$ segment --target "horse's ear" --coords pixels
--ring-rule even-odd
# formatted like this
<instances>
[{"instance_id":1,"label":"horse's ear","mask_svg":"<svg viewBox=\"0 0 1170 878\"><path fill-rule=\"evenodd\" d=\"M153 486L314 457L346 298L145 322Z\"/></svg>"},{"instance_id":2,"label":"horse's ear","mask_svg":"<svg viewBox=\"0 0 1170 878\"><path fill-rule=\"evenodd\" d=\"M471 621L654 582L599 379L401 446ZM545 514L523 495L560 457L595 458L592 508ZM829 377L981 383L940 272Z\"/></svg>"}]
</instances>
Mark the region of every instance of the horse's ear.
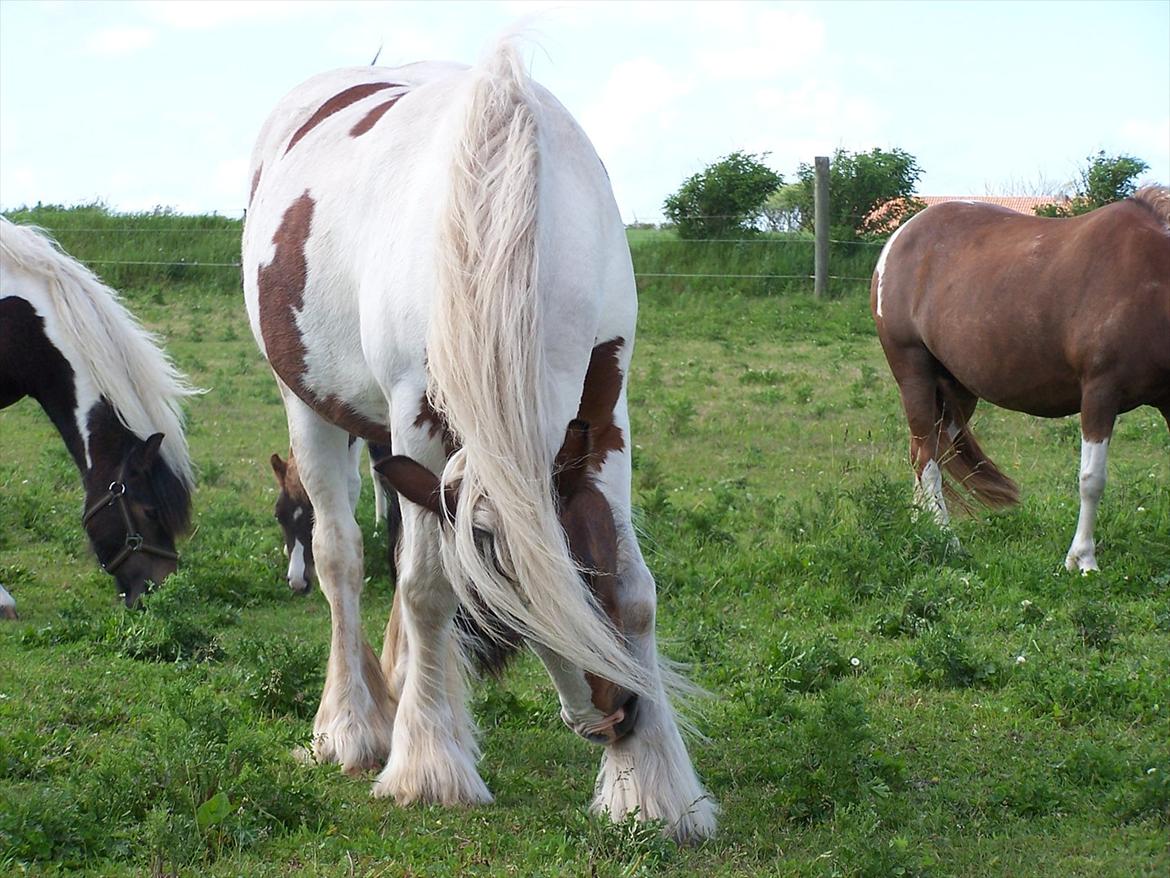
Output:
<instances>
[{"instance_id":1,"label":"horse's ear","mask_svg":"<svg viewBox=\"0 0 1170 878\"><path fill-rule=\"evenodd\" d=\"M456 507L456 495L451 486L442 492L440 480L432 471L410 458L402 455L395 455L376 462L374 468L395 490L408 500L424 508L442 518L454 518Z\"/></svg>"},{"instance_id":2,"label":"horse's ear","mask_svg":"<svg viewBox=\"0 0 1170 878\"><path fill-rule=\"evenodd\" d=\"M164 438L164 434L160 432L150 435L143 443L136 464L142 473L146 473L150 471L154 465L158 457L161 444Z\"/></svg>"},{"instance_id":3,"label":"horse's ear","mask_svg":"<svg viewBox=\"0 0 1170 878\"><path fill-rule=\"evenodd\" d=\"M562 500L569 498L578 490L588 470L592 453L592 435L590 426L585 420L575 419L568 424L564 441L554 460L553 480L556 491Z\"/></svg>"},{"instance_id":4,"label":"horse's ear","mask_svg":"<svg viewBox=\"0 0 1170 878\"><path fill-rule=\"evenodd\" d=\"M278 453L273 453L270 458L270 463L278 484L283 488L284 486L287 473L287 463L280 457Z\"/></svg>"}]
</instances>

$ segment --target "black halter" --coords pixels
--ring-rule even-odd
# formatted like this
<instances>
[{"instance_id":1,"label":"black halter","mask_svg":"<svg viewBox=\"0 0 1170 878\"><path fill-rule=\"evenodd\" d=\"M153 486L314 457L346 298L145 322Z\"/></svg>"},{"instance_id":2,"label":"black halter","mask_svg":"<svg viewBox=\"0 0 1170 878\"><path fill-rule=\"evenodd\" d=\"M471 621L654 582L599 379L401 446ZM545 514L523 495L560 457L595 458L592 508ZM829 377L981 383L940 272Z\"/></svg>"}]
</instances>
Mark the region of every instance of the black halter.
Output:
<instances>
[{"instance_id":1,"label":"black halter","mask_svg":"<svg viewBox=\"0 0 1170 878\"><path fill-rule=\"evenodd\" d=\"M109 562L102 562L103 569L112 575L134 552L141 552L176 561L180 559L177 553L145 542L142 536L135 529L126 498L126 487L124 481L115 481L110 484L105 496L85 511L83 518L83 526L87 526L94 516L108 506L115 505L121 514L126 530L125 544Z\"/></svg>"}]
</instances>

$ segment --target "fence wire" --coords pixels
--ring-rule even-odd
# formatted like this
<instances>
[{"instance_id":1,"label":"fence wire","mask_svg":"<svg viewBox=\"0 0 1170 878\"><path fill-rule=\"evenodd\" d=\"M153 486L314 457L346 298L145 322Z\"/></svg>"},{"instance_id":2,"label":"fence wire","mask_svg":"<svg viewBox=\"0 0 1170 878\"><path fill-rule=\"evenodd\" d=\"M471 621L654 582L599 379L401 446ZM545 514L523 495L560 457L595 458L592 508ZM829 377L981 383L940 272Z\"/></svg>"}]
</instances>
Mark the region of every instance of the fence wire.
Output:
<instances>
[{"instance_id":1,"label":"fence wire","mask_svg":"<svg viewBox=\"0 0 1170 878\"><path fill-rule=\"evenodd\" d=\"M240 230L236 228L179 227L162 229L147 227L61 227L44 229L56 238L61 235L147 234L159 239L169 236L207 233L240 236ZM636 272L635 279L754 280L814 280L814 274L670 272ZM80 258L87 264L95 266L135 266L161 268L184 268L241 269L241 261L202 261L180 257L172 260L129 260ZM658 239L673 246L678 244L691 245L760 245L814 247L812 239L784 239L761 237L755 238L721 239L669 238ZM832 246L881 247L883 242L830 240ZM829 275L829 280L869 282L870 276ZM656 239L650 238L644 244L656 243Z\"/></svg>"}]
</instances>

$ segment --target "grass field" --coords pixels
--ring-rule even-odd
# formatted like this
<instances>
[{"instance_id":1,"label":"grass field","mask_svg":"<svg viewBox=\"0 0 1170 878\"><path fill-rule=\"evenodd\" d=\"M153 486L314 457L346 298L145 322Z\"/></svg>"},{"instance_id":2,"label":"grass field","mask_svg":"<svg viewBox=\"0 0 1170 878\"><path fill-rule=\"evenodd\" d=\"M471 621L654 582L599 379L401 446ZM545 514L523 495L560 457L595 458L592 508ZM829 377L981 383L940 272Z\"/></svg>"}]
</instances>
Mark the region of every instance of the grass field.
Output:
<instances>
[{"instance_id":1,"label":"grass field","mask_svg":"<svg viewBox=\"0 0 1170 878\"><path fill-rule=\"evenodd\" d=\"M723 807L720 836L699 848L677 849L636 823L613 826L586 813L600 752L561 726L554 690L536 661L525 658L503 681L478 684L473 707L484 734L481 772L498 801L482 809L396 808L330 767L301 767L288 754L309 737L328 644L328 608L319 594L297 599L286 590L267 457L288 447L281 405L247 327L235 269L110 266L133 310L162 337L181 367L209 393L191 402L189 436L201 472L193 535L182 545L183 567L139 614L117 607L113 584L93 563L80 526L81 486L62 444L39 409L27 400L0 413L0 579L16 597L23 619L0 628L0 874L267 876L403 875L1050 876L1166 876L1170 859L1170 434L1152 409L1122 416L1113 445L1098 534L1101 575L1071 576L1061 565L1076 518L1077 422L1044 421L982 408L975 427L987 451L1022 485L1023 505L1010 512L957 519L963 551L911 512L905 424L861 294L815 303L806 288L773 295L708 279L645 279L631 386L637 512L646 555L660 587L660 638L714 696L697 705L697 722L709 740L690 745L698 771ZM234 261L239 226L221 218L121 217L145 232L61 233L66 246L93 259ZM392 594L367 492L359 514L367 537L366 634L378 645ZM91 228L109 218L47 211L19 216L55 228ZM633 247L639 272L662 256L644 239Z\"/></svg>"}]
</instances>

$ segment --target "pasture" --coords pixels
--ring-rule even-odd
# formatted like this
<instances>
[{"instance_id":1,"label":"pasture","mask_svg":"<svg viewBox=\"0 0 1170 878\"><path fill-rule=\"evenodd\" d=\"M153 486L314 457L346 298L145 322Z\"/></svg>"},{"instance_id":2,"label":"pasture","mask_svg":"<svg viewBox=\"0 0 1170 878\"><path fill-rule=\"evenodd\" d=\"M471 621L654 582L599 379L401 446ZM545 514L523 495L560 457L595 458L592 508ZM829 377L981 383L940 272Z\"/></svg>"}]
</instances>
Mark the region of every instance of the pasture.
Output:
<instances>
[{"instance_id":1,"label":"pasture","mask_svg":"<svg viewBox=\"0 0 1170 878\"><path fill-rule=\"evenodd\" d=\"M80 525L82 489L62 442L30 400L0 412L0 574L23 618L0 628L0 872L17 874L326 876L330 875L1155 876L1170 869L1170 434L1152 408L1119 418L1098 525L1100 575L1072 576L1061 565L1076 521L1079 426L981 408L974 427L986 451L1023 489L1020 508L956 519L959 552L928 520L914 517L905 422L858 284L833 301L813 302L809 285L649 277L641 282L639 331L631 381L635 500L647 559L658 581L663 649L713 695L692 706L707 741L690 743L696 769L723 807L719 836L699 848L677 849L640 824L613 825L586 813L600 752L562 727L553 687L536 660L526 656L502 680L479 683L473 704L485 747L480 768L497 801L484 809L400 808L368 796L369 783L289 758L310 733L329 640L328 608L320 593L297 599L286 590L268 455L288 450L282 405L248 329L235 268L97 265L97 260L230 262L238 259L238 224L225 218L154 215L108 218L100 210L39 210L11 216L50 227L106 230L58 234L67 250L94 264L206 394L189 405L189 438L200 473L193 535L182 544L183 566L141 613L124 611L90 556ZM363 611L368 639L378 646L392 596L368 482L360 509L368 576ZM655 232L633 240L636 271L669 272L661 247L681 247ZM716 263L693 256L692 273L725 273L732 260ZM756 273L799 273L774 262Z\"/></svg>"}]
</instances>

